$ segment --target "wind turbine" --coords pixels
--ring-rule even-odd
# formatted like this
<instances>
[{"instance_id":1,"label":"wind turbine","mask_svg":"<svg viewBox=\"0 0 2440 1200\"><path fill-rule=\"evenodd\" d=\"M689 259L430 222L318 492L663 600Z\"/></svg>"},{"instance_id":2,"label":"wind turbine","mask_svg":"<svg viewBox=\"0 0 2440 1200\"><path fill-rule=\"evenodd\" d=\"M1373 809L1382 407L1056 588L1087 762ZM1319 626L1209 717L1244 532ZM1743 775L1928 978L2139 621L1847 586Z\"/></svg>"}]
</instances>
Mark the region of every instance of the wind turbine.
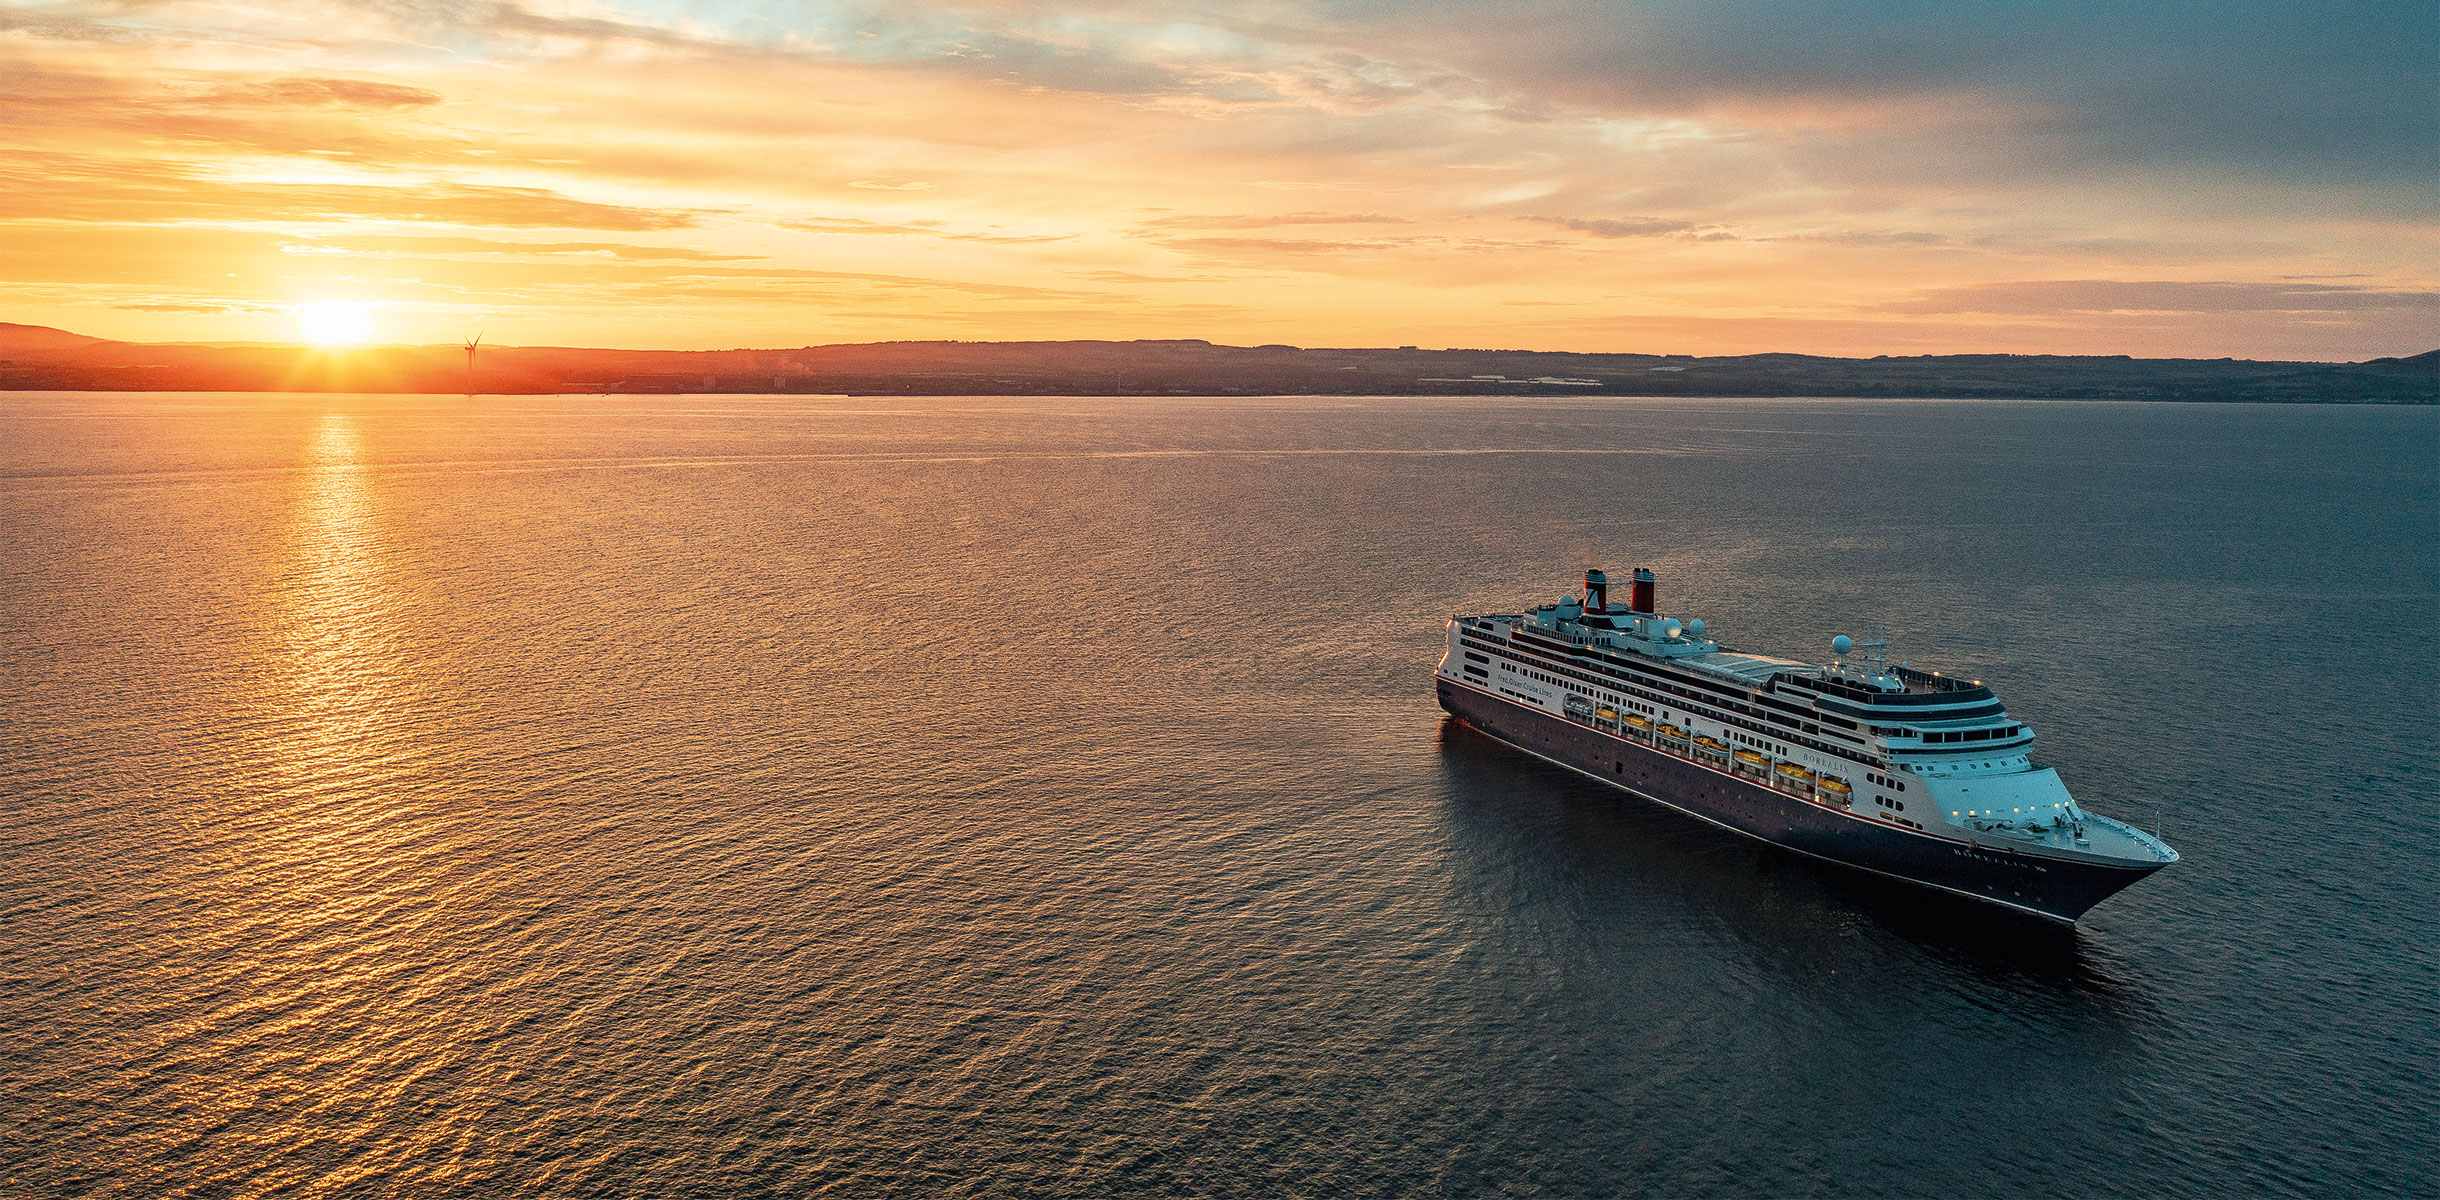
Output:
<instances>
[{"instance_id":1,"label":"wind turbine","mask_svg":"<svg viewBox=\"0 0 2440 1200\"><path fill-rule=\"evenodd\" d=\"M466 369L465 393L470 399L475 393L475 364L477 350L483 333L479 330L478 333L465 341Z\"/></svg>"}]
</instances>

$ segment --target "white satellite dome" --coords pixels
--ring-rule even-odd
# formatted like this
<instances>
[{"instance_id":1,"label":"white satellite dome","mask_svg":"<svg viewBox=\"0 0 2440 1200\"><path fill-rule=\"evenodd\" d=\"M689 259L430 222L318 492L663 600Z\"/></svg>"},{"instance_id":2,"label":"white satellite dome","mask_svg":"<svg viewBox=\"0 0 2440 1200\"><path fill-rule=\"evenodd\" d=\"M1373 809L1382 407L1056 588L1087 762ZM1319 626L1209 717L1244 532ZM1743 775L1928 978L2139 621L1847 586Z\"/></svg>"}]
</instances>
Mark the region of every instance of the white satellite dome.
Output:
<instances>
[{"instance_id":1,"label":"white satellite dome","mask_svg":"<svg viewBox=\"0 0 2440 1200\"><path fill-rule=\"evenodd\" d=\"M1851 638L1845 635L1838 635L1833 639L1832 648L1835 654L1843 657L1851 652L1853 648L1853 643Z\"/></svg>"},{"instance_id":2,"label":"white satellite dome","mask_svg":"<svg viewBox=\"0 0 2440 1200\"><path fill-rule=\"evenodd\" d=\"M1706 630L1705 622L1698 617L1690 621L1686 627L1688 633L1698 639L1704 637Z\"/></svg>"}]
</instances>

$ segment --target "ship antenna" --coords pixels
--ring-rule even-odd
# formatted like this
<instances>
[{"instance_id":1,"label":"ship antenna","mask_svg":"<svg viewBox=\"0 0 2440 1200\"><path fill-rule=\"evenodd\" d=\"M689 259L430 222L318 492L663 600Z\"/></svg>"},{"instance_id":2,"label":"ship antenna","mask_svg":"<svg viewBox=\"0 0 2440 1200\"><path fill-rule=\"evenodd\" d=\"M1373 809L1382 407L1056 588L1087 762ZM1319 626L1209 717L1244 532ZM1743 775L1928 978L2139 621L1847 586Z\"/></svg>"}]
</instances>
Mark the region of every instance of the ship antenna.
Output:
<instances>
[{"instance_id":1,"label":"ship antenna","mask_svg":"<svg viewBox=\"0 0 2440 1200\"><path fill-rule=\"evenodd\" d=\"M1887 674L1887 638L1883 622L1878 618L1867 618L1864 623L1865 636L1860 645L1871 674L1877 676Z\"/></svg>"}]
</instances>

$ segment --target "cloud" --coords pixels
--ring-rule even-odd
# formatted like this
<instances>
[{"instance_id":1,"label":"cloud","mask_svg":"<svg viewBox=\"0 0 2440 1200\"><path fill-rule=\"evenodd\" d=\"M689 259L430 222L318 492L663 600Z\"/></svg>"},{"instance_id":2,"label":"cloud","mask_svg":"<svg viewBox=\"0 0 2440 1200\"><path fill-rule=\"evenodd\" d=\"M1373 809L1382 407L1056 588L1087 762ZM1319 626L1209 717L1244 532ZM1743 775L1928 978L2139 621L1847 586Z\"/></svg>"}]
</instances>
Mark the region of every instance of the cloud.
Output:
<instances>
[{"instance_id":1,"label":"cloud","mask_svg":"<svg viewBox=\"0 0 2440 1200\"><path fill-rule=\"evenodd\" d=\"M203 102L216 106L236 105L345 106L368 108L403 108L437 104L445 99L441 93L422 87L340 78L291 77L222 88L202 97Z\"/></svg>"},{"instance_id":2,"label":"cloud","mask_svg":"<svg viewBox=\"0 0 2440 1200\"><path fill-rule=\"evenodd\" d=\"M1343 214L1305 212L1273 215L1185 215L1159 218L1143 222L1144 228L1163 229L1179 228L1188 229L1236 230L1315 225L1375 225L1412 224L1412 218L1377 213Z\"/></svg>"},{"instance_id":3,"label":"cloud","mask_svg":"<svg viewBox=\"0 0 2440 1200\"><path fill-rule=\"evenodd\" d=\"M281 311L275 306L233 302L173 301L121 302L111 306L121 310L154 313L198 314L262 313Z\"/></svg>"},{"instance_id":4,"label":"cloud","mask_svg":"<svg viewBox=\"0 0 2440 1200\"><path fill-rule=\"evenodd\" d=\"M1843 231L1786 235L1782 240L1806 241L1826 244L1864 246L1938 246L1955 244L1956 239L1944 234L1922 231L1892 231L1847 230Z\"/></svg>"},{"instance_id":5,"label":"cloud","mask_svg":"<svg viewBox=\"0 0 2440 1200\"><path fill-rule=\"evenodd\" d=\"M280 247L283 252L303 254L405 256L476 256L520 258L576 256L632 261L680 261L711 262L756 260L765 256L717 253L693 248L610 242L519 242L467 237L342 234L329 241L285 244Z\"/></svg>"},{"instance_id":6,"label":"cloud","mask_svg":"<svg viewBox=\"0 0 2440 1200\"><path fill-rule=\"evenodd\" d=\"M2419 0L2330 5L2237 4L2214 9L2206 21L2190 9L2075 0L1960 8L1927 0L1773 0L1733 6L1698 0L1518 0L1487 23L1471 5L1449 0L1391 4L1365 0L1329 8L1363 35L1385 36L1392 22L1418 32L1400 39L1409 51L1548 106L1621 115L1734 113L1782 127L1838 128L1890 120L1957 122L2026 139L2064 138L2089 157L2295 172L2306 167L2392 182L2427 171L2440 146L2440 71L2440 25Z\"/></svg>"},{"instance_id":7,"label":"cloud","mask_svg":"<svg viewBox=\"0 0 2440 1200\"><path fill-rule=\"evenodd\" d=\"M1171 239L1162 244L1181 250L1211 252L1235 255L1251 252L1264 255L1334 255L1395 249L1402 244L1398 239L1341 240L1217 237Z\"/></svg>"},{"instance_id":8,"label":"cloud","mask_svg":"<svg viewBox=\"0 0 2440 1200\"><path fill-rule=\"evenodd\" d=\"M1697 227L1693 222L1658 218L1591 219L1536 217L1529 219L1602 238L1634 238L1681 235L1694 231Z\"/></svg>"},{"instance_id":9,"label":"cloud","mask_svg":"<svg viewBox=\"0 0 2440 1200\"><path fill-rule=\"evenodd\" d=\"M806 232L832 234L922 236L949 240L996 244L1029 244L1070 240L1075 234L1045 235L1017 235L964 232L943 228L941 221L921 220L904 223L882 223L850 218L803 218L778 221L780 227Z\"/></svg>"},{"instance_id":10,"label":"cloud","mask_svg":"<svg viewBox=\"0 0 2440 1200\"><path fill-rule=\"evenodd\" d=\"M50 221L195 221L246 222L375 219L475 226L655 231L685 228L699 223L697 211L650 209L585 201L542 188L402 180L395 184L289 183L226 178L197 163L130 161L70 155L22 156L0 163L0 179L13 195L12 213L36 214Z\"/></svg>"},{"instance_id":11,"label":"cloud","mask_svg":"<svg viewBox=\"0 0 2440 1200\"><path fill-rule=\"evenodd\" d=\"M1098 282L1113 284L1189 284L1217 282L1221 277L1207 275L1195 276L1158 276L1120 270L1104 270L1069 271L1076 277Z\"/></svg>"},{"instance_id":12,"label":"cloud","mask_svg":"<svg viewBox=\"0 0 2440 1200\"><path fill-rule=\"evenodd\" d=\"M660 277L677 280L700 279L704 280L853 283L888 289L949 291L984 296L1023 299L1072 299L1096 297L1098 293L1027 286L880 273L777 267L714 268L676 271Z\"/></svg>"}]
</instances>

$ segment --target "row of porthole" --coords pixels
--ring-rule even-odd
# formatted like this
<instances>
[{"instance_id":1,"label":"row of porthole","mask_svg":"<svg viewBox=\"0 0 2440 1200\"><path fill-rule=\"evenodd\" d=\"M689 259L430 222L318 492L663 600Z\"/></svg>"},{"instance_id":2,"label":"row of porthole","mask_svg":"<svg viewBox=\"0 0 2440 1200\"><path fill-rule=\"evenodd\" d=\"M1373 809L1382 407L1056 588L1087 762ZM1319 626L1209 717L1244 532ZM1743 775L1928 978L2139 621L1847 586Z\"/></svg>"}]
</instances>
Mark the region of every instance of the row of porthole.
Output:
<instances>
[{"instance_id":1,"label":"row of porthole","mask_svg":"<svg viewBox=\"0 0 2440 1200\"><path fill-rule=\"evenodd\" d=\"M1566 686L1566 681L1532 671L1524 670L1503 664L1504 669L1529 678L1557 686ZM1621 706L1650 715L1661 715L1653 707L1630 700L1618 699L1609 702L1616 706Z\"/></svg>"},{"instance_id":2,"label":"row of porthole","mask_svg":"<svg viewBox=\"0 0 2440 1200\"><path fill-rule=\"evenodd\" d=\"M1784 746L1766 742L1734 730L1726 730L1726 735L1733 740L1759 750L1768 750L1781 757L1785 757L1787 752Z\"/></svg>"}]
</instances>

